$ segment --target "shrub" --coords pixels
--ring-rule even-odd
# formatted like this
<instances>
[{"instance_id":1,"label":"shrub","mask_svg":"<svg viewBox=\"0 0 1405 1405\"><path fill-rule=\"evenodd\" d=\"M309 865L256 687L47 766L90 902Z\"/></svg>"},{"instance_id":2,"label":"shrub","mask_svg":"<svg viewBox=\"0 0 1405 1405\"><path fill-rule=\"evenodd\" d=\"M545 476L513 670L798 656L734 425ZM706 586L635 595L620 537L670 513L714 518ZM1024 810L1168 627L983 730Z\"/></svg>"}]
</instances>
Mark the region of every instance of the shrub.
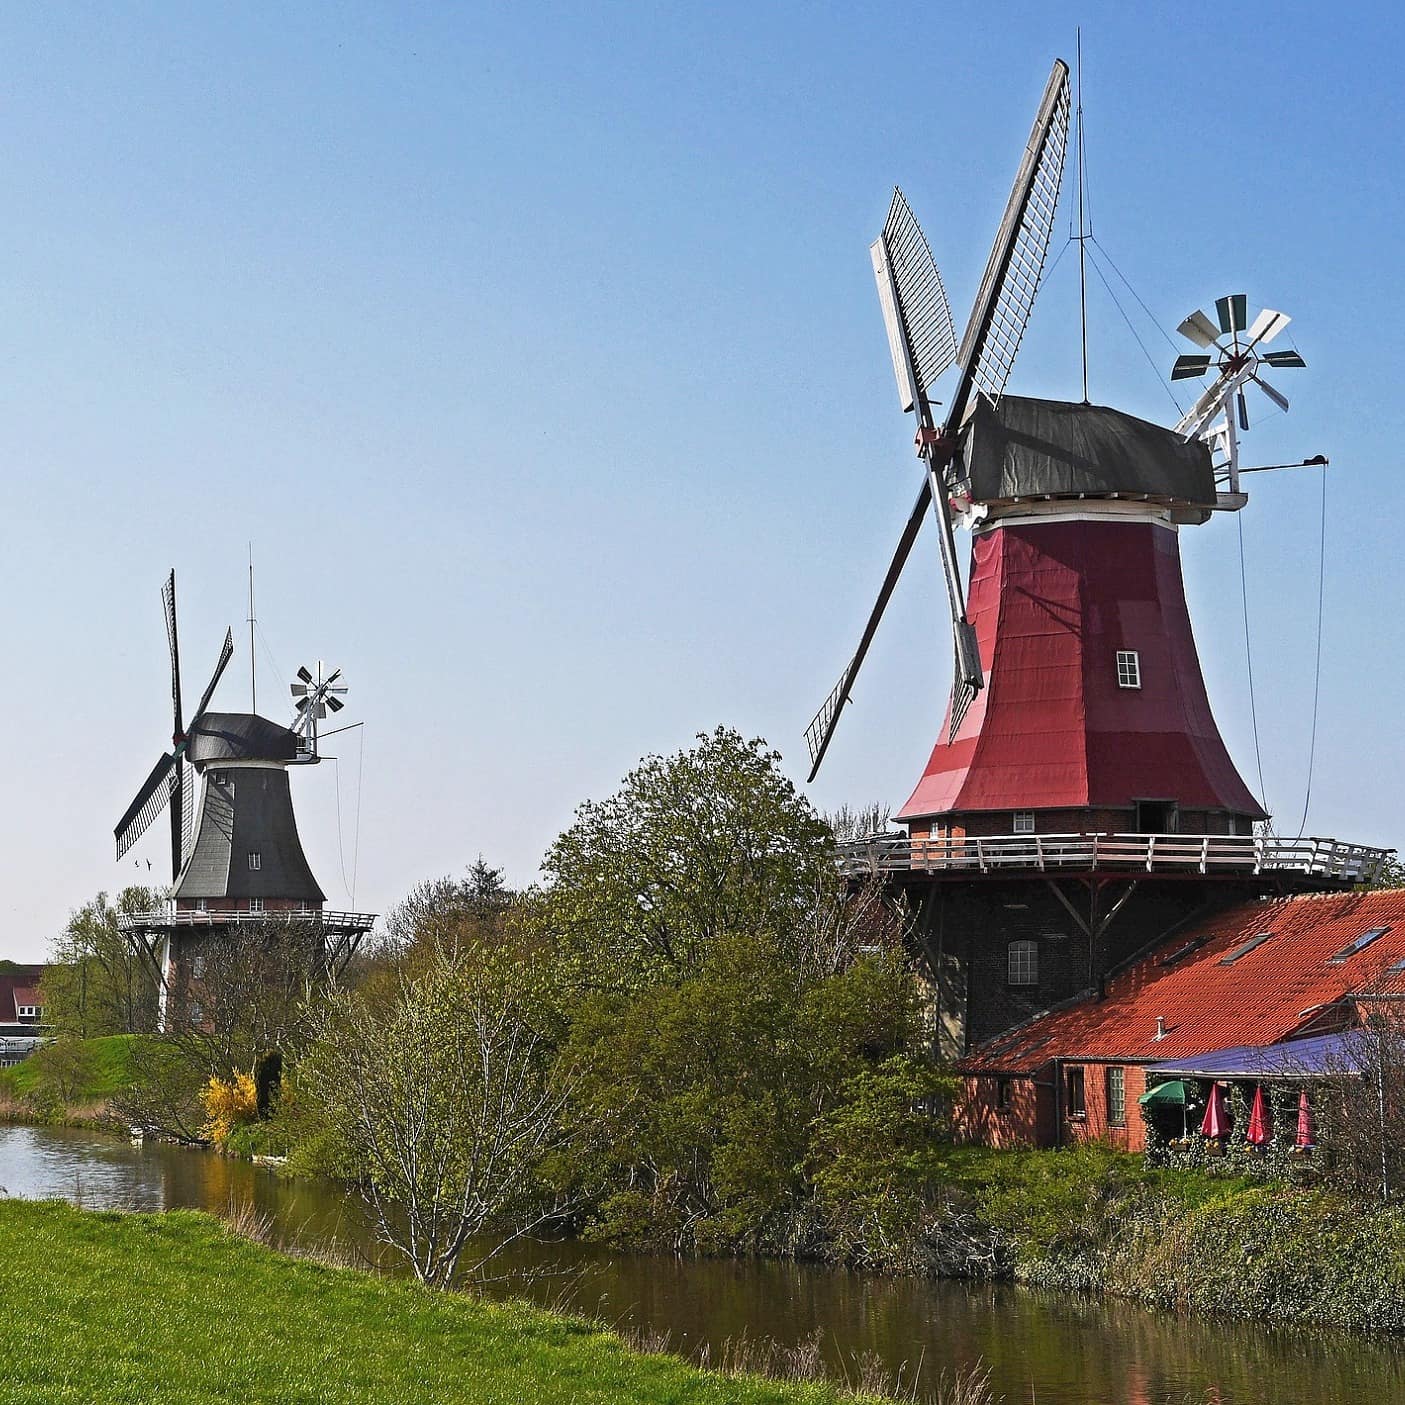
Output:
<instances>
[{"instance_id":1,"label":"shrub","mask_svg":"<svg viewBox=\"0 0 1405 1405\"><path fill-rule=\"evenodd\" d=\"M238 1073L228 1080L212 1075L200 1094L200 1103L206 1115L206 1121L202 1130L206 1138L222 1148L228 1143L235 1128L255 1121L258 1116L258 1094L253 1078L245 1073Z\"/></svg>"}]
</instances>

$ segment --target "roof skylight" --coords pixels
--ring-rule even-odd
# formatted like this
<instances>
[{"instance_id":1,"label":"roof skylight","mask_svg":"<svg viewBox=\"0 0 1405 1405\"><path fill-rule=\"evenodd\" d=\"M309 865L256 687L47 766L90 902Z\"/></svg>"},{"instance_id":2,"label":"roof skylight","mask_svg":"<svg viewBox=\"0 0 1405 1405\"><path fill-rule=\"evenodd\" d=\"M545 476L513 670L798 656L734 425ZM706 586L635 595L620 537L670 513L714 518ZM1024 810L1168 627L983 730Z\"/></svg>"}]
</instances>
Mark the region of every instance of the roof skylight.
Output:
<instances>
[{"instance_id":1,"label":"roof skylight","mask_svg":"<svg viewBox=\"0 0 1405 1405\"><path fill-rule=\"evenodd\" d=\"M1161 966L1169 966L1198 950L1207 944L1211 939L1209 935L1198 935L1176 950L1165 956L1157 963Z\"/></svg>"},{"instance_id":2,"label":"roof skylight","mask_svg":"<svg viewBox=\"0 0 1405 1405\"><path fill-rule=\"evenodd\" d=\"M1389 927L1376 927L1368 930L1334 955L1328 959L1328 964L1341 964L1370 945L1391 930Z\"/></svg>"},{"instance_id":3,"label":"roof skylight","mask_svg":"<svg viewBox=\"0 0 1405 1405\"><path fill-rule=\"evenodd\" d=\"M1226 965L1233 964L1271 939L1275 934L1271 931L1257 934L1234 949L1221 959L1219 964Z\"/></svg>"}]
</instances>

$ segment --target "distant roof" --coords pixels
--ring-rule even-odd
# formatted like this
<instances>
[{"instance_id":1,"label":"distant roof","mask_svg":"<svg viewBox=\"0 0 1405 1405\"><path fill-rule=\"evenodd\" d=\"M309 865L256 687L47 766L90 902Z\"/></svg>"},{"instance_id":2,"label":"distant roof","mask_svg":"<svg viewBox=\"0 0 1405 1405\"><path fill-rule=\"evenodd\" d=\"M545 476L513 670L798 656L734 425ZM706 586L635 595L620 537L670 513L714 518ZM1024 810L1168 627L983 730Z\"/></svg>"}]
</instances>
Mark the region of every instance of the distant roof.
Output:
<instances>
[{"instance_id":1,"label":"distant roof","mask_svg":"<svg viewBox=\"0 0 1405 1405\"><path fill-rule=\"evenodd\" d=\"M1148 1073L1207 1078L1285 1078L1342 1073L1359 1074L1367 1064L1366 1036L1358 1028L1342 1032L1292 1040L1269 1046L1248 1045L1213 1051L1189 1058L1149 1064Z\"/></svg>"},{"instance_id":2,"label":"distant roof","mask_svg":"<svg viewBox=\"0 0 1405 1405\"><path fill-rule=\"evenodd\" d=\"M14 1006L38 1006L41 1002L37 986L20 986L16 985L13 991Z\"/></svg>"},{"instance_id":3,"label":"distant roof","mask_svg":"<svg viewBox=\"0 0 1405 1405\"><path fill-rule=\"evenodd\" d=\"M1200 1056L1204 1051L1277 1044L1322 1023L1323 1012L1352 992L1405 993L1405 969L1393 969L1405 960L1405 888L1375 892L1303 896L1241 904L1178 933L1109 977L1104 997L1079 999L988 1042L962 1062L967 1071L1027 1072L1058 1058L1161 1063ZM1364 933L1379 926L1389 930L1346 961L1332 960ZM1164 1019L1165 1038L1156 1039L1157 1017Z\"/></svg>"},{"instance_id":4,"label":"distant roof","mask_svg":"<svg viewBox=\"0 0 1405 1405\"><path fill-rule=\"evenodd\" d=\"M288 728L255 714L238 714L206 712L190 733L189 758L198 766L234 760L292 761L297 755L297 736Z\"/></svg>"},{"instance_id":5,"label":"distant roof","mask_svg":"<svg viewBox=\"0 0 1405 1405\"><path fill-rule=\"evenodd\" d=\"M983 396L965 426L966 463L975 502L997 502L1030 498L1104 496L1144 497L1208 509L1217 499L1209 449L1201 440L1190 441L1169 429L1108 407L1005 395L995 405Z\"/></svg>"},{"instance_id":6,"label":"distant roof","mask_svg":"<svg viewBox=\"0 0 1405 1405\"><path fill-rule=\"evenodd\" d=\"M17 1017L17 1005L22 1004L38 1004L37 993L35 999L19 999L20 992L29 995L36 992L46 967L42 964L18 964L0 960L0 1023L13 1022Z\"/></svg>"}]
</instances>

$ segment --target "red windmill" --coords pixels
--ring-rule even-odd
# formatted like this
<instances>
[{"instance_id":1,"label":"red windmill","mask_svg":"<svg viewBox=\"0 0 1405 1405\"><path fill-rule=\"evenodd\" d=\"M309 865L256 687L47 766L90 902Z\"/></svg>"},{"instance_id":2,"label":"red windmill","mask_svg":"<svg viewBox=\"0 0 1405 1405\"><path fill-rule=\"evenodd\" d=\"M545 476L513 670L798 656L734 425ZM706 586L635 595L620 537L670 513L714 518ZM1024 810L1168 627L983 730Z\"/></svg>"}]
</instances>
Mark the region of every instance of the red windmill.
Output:
<instances>
[{"instance_id":1,"label":"red windmill","mask_svg":"<svg viewBox=\"0 0 1405 1405\"><path fill-rule=\"evenodd\" d=\"M1183 423L1170 430L1111 408L1003 395L1040 282L1059 196L1070 115L1068 68L1055 62L965 333L958 346L943 286L924 235L899 191L871 253L902 404L915 413L924 480L853 658L807 732L815 777L882 615L930 508L936 520L955 643L955 681L941 732L913 792L896 816L908 833L872 837L845 852L852 871L876 868L920 898L916 935L937 986L952 1053L1049 1003L1095 985L1112 960L1179 926L1197 912L1267 888L1325 886L1359 878L1377 853L1324 841L1277 841L1253 835L1266 813L1238 774L1216 727L1204 685L1182 583L1178 529L1242 507L1233 404L1267 357L1256 348L1288 320L1266 311L1246 333L1242 295L1219 303L1222 345L1202 313L1187 321L1198 344L1221 352L1218 379ZM954 531L956 524L972 530L969 596L963 584ZM954 367L945 421L936 423L930 387ZM1209 354L1181 359L1178 375L1205 374ZM1228 464L1217 471L1208 442L1224 446ZM1301 365L1296 353L1275 353L1271 365Z\"/></svg>"}]
</instances>

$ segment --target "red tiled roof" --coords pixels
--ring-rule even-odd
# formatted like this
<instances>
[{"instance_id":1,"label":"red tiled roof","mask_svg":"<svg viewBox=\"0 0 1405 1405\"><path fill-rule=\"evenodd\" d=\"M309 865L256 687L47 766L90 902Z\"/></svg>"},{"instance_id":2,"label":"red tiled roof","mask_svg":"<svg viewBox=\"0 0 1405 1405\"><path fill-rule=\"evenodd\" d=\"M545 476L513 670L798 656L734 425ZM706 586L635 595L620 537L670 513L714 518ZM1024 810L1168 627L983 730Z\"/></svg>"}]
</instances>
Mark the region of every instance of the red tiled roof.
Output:
<instances>
[{"instance_id":1,"label":"red tiled roof","mask_svg":"<svg viewBox=\"0 0 1405 1405\"><path fill-rule=\"evenodd\" d=\"M39 1006L41 1002L37 986L22 986L16 985L13 990L13 1000L17 1012L20 1007Z\"/></svg>"},{"instance_id":2,"label":"red tiled roof","mask_svg":"<svg viewBox=\"0 0 1405 1405\"><path fill-rule=\"evenodd\" d=\"M1143 1062L1188 1056L1233 1046L1274 1044L1311 1023L1315 1014L1348 993L1371 989L1405 994L1405 972L1388 969L1405 961L1405 888L1380 892L1305 896L1243 904L1177 934L1109 979L1103 1000L1088 999L1052 1012L991 1041L961 1063L966 1071L1030 1072L1057 1058ZM1368 930L1380 927L1390 929L1362 950L1338 963L1331 959ZM1224 959L1259 933L1273 935L1227 965ZM1165 1038L1156 1040L1157 1016L1164 1018ZM1203 937L1204 942L1177 959L1175 954Z\"/></svg>"}]
</instances>

